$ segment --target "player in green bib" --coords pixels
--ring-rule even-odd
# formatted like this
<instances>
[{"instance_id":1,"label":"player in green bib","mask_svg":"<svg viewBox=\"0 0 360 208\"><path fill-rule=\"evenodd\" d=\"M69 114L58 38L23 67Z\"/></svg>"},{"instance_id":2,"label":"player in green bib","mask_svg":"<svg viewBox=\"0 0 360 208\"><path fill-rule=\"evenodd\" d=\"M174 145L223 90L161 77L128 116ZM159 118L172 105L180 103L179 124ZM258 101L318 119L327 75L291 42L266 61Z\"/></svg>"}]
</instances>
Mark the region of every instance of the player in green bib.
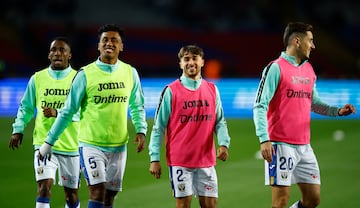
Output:
<instances>
[{"instance_id":1,"label":"player in green bib","mask_svg":"<svg viewBox=\"0 0 360 208\"><path fill-rule=\"evenodd\" d=\"M72 208L80 207L80 202L78 198L79 176L80 172L77 134L79 126L79 115L77 114L70 118L70 123L63 133L58 136L59 140L53 144L53 154L49 155L48 161L41 161L38 157L38 151L55 119L55 117L60 113L70 89L71 83L77 72L70 66L71 52L70 44L67 39L63 37L57 37L51 43L48 57L50 61L50 66L37 72L30 78L13 126L13 132L8 146L13 149L17 148L21 145L24 130L27 125L36 114L35 125L33 133L33 144L35 149L34 162L34 166L37 185L37 191L36 208L46 208L50 207L51 186L55 183L56 171L58 171L59 184L65 187L64 188L66 203L65 207Z\"/></svg>"},{"instance_id":2,"label":"player in green bib","mask_svg":"<svg viewBox=\"0 0 360 208\"><path fill-rule=\"evenodd\" d=\"M52 146L57 140L58 136L69 123L73 114L80 108L81 110L80 116L79 145L81 167L88 185L89 195L88 207L93 208L112 207L113 202L117 193L122 190L123 177L125 169L127 152L127 144L129 139L127 123L128 113L129 107L132 121L135 127L136 135L134 140L137 145L137 151L139 152L143 150L145 146L145 135L147 131L147 125L145 116L144 101L144 96L141 88L139 76L135 68L123 62L118 59L119 54L123 49L123 32L117 25L104 25L99 30L99 39L98 48L100 55L97 60L83 67L78 73L74 79L67 99L65 105L48 134L44 144L40 148L40 158L43 159L51 152Z\"/></svg>"}]
</instances>

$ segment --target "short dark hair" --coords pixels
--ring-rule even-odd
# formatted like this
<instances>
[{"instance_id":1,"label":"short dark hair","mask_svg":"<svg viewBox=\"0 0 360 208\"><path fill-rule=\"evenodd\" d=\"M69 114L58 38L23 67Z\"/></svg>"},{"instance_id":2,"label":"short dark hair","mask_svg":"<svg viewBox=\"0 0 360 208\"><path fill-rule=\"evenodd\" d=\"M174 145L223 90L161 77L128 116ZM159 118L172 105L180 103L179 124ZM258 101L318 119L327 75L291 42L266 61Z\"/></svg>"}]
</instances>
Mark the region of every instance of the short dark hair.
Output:
<instances>
[{"instance_id":1,"label":"short dark hair","mask_svg":"<svg viewBox=\"0 0 360 208\"><path fill-rule=\"evenodd\" d=\"M188 46L184 46L179 50L178 54L178 58L180 59L187 53L192 53L190 54L198 55L203 58L204 56L204 54L203 49L196 45L186 45Z\"/></svg>"},{"instance_id":2,"label":"short dark hair","mask_svg":"<svg viewBox=\"0 0 360 208\"><path fill-rule=\"evenodd\" d=\"M69 47L71 50L71 46L70 42L67 37L63 36L58 36L54 38L51 42L56 41L62 41L66 43Z\"/></svg>"},{"instance_id":3,"label":"short dark hair","mask_svg":"<svg viewBox=\"0 0 360 208\"><path fill-rule=\"evenodd\" d=\"M310 24L305 23L301 22L291 22L286 26L283 37L283 41L285 48L288 46L289 40L291 35L294 34L298 34L305 35L307 31L309 31L313 32L313 26Z\"/></svg>"},{"instance_id":4,"label":"short dark hair","mask_svg":"<svg viewBox=\"0 0 360 208\"><path fill-rule=\"evenodd\" d=\"M102 33L110 31L118 32L120 36L122 41L124 41L125 35L125 33L123 29L121 28L116 24L106 24L102 26L98 29L98 37L100 38L102 34Z\"/></svg>"}]
</instances>

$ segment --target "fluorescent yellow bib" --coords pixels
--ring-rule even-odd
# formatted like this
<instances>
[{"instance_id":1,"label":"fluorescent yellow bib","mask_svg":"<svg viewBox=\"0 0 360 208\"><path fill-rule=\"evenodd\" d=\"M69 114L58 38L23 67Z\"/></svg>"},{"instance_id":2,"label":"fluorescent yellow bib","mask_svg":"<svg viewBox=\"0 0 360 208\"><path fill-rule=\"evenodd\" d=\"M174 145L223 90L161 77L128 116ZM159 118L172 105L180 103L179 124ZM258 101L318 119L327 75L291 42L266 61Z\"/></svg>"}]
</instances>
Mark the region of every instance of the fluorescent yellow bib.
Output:
<instances>
[{"instance_id":1,"label":"fluorescent yellow bib","mask_svg":"<svg viewBox=\"0 0 360 208\"><path fill-rule=\"evenodd\" d=\"M44 141L47 135L47 134L55 120L53 117L47 118L44 115L42 111L42 107L49 107L54 108L58 110L63 107L73 79L76 74L76 70L72 70L64 79L58 80L55 79L50 76L47 68L35 73L34 78L35 85L36 91L36 101L37 115L35 121L35 125L33 135L33 145L41 145ZM79 126L79 122L71 122L61 135L52 148L55 150L65 152L74 152L78 151L78 144L77 135Z\"/></svg>"},{"instance_id":2,"label":"fluorescent yellow bib","mask_svg":"<svg viewBox=\"0 0 360 208\"><path fill-rule=\"evenodd\" d=\"M126 63L120 62L117 70L116 70L111 73L102 71L94 62L84 67L84 71L87 83L85 100L81 108L80 132L79 139L82 142L98 146L107 147L116 147L124 145L128 142L127 115L130 96L133 85L132 67Z\"/></svg>"}]
</instances>

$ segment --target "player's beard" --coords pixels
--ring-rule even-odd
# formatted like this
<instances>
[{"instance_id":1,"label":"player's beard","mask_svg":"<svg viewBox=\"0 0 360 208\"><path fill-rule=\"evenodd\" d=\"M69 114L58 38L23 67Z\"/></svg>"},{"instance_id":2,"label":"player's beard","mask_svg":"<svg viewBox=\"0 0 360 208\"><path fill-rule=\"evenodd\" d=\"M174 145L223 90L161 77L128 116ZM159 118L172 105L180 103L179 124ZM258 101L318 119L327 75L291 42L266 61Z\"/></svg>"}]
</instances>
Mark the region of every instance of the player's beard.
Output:
<instances>
[{"instance_id":1,"label":"player's beard","mask_svg":"<svg viewBox=\"0 0 360 208\"><path fill-rule=\"evenodd\" d=\"M196 66L194 67L189 67L186 69L186 73L189 78L196 79L199 73L196 67Z\"/></svg>"}]
</instances>

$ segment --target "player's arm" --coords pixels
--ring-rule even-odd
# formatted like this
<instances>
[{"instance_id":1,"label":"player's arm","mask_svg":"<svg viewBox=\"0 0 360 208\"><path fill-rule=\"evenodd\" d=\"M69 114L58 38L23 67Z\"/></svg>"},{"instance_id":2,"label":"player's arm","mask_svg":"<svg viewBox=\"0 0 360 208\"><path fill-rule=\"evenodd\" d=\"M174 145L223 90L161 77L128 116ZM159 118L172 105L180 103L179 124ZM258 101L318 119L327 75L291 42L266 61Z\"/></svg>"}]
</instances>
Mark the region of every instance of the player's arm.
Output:
<instances>
[{"instance_id":1,"label":"player's arm","mask_svg":"<svg viewBox=\"0 0 360 208\"><path fill-rule=\"evenodd\" d=\"M36 89L35 87L34 74L30 79L28 83L25 91L20 103L20 105L18 109L16 118L14 123L13 124L13 132L11 133L23 133L23 132L27 125L31 120L34 116L34 114L36 106Z\"/></svg>"},{"instance_id":2,"label":"player's arm","mask_svg":"<svg viewBox=\"0 0 360 208\"><path fill-rule=\"evenodd\" d=\"M271 162L272 160L272 156L275 151L270 141L268 132L268 128L267 113L269 104L275 93L280 79L280 71L279 67L277 63L273 63L267 66L263 71L261 80L258 87L255 99L253 111L253 118L255 126L255 130L260 142L260 150L263 157L266 161Z\"/></svg>"},{"instance_id":3,"label":"player's arm","mask_svg":"<svg viewBox=\"0 0 360 208\"><path fill-rule=\"evenodd\" d=\"M218 88L215 85L216 93L216 117L215 132L217 136L219 146L217 150L217 158L223 161L227 160L228 156L228 149L230 145L230 136L229 136L227 124L225 119L224 112L222 105L221 98Z\"/></svg>"},{"instance_id":4,"label":"player's arm","mask_svg":"<svg viewBox=\"0 0 360 208\"><path fill-rule=\"evenodd\" d=\"M13 148L11 149L17 148L22 144L23 134L24 130L28 124L34 116L34 114L36 106L36 91L34 79L34 74L29 80L23 96L20 103L14 123L12 125L13 128L12 135L9 142L9 148Z\"/></svg>"},{"instance_id":5,"label":"player's arm","mask_svg":"<svg viewBox=\"0 0 360 208\"><path fill-rule=\"evenodd\" d=\"M345 104L343 107L333 106L326 103L322 101L318 94L318 92L316 88L316 82L313 87L312 94L313 95L312 99L312 103L311 110L316 113L321 115L334 117L337 116L346 116L351 114L352 113L356 113L356 109L353 105L349 104Z\"/></svg>"},{"instance_id":6,"label":"player's arm","mask_svg":"<svg viewBox=\"0 0 360 208\"><path fill-rule=\"evenodd\" d=\"M279 67L277 63L273 63L266 67L263 71L262 75L257 91L254 104L253 113L253 118L255 126L256 134L259 137L260 143L271 140L270 139L267 131L268 127L267 118L267 113L269 104L275 93L280 79L280 71Z\"/></svg>"},{"instance_id":7,"label":"player's arm","mask_svg":"<svg viewBox=\"0 0 360 208\"><path fill-rule=\"evenodd\" d=\"M132 122L135 128L136 134L134 141L135 144L137 144L137 152L141 152L145 147L146 142L145 141L147 130L146 114L144 105L144 96L140 81L139 76L135 68L132 68L134 84L131 93L129 101L130 114L131 116Z\"/></svg>"},{"instance_id":8,"label":"player's arm","mask_svg":"<svg viewBox=\"0 0 360 208\"><path fill-rule=\"evenodd\" d=\"M161 172L160 158L161 144L163 143L163 139L165 135L167 125L168 125L169 118L171 111L171 107L172 93L169 87L165 87L161 94L159 104L156 110L154 120L154 124L151 132L149 145L150 167L149 172L157 178L160 178Z\"/></svg>"},{"instance_id":9,"label":"player's arm","mask_svg":"<svg viewBox=\"0 0 360 208\"><path fill-rule=\"evenodd\" d=\"M150 160L151 162L156 161L160 161L160 148L163 140L171 111L171 105L172 93L169 87L166 87L162 92L161 94L160 101L155 113L154 122L150 137L149 150Z\"/></svg>"}]
</instances>

